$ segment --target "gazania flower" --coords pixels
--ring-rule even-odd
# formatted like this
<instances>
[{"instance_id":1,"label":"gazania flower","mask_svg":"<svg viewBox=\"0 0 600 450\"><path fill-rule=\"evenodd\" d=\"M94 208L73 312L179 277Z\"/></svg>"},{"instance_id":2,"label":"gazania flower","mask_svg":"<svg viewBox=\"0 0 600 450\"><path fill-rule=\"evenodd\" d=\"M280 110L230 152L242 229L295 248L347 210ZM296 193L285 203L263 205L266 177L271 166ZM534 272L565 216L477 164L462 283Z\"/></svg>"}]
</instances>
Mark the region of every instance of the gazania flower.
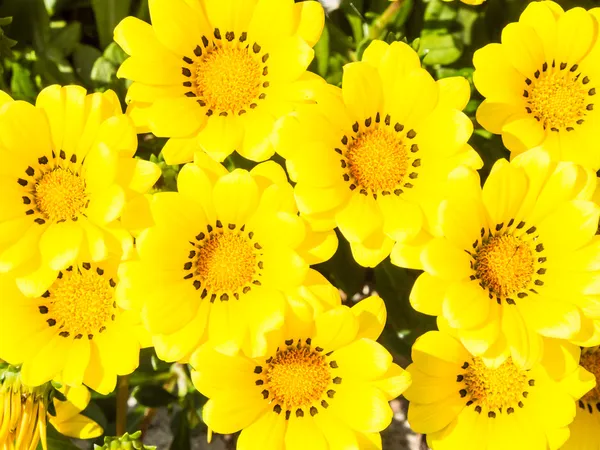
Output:
<instances>
[{"instance_id":1,"label":"gazania flower","mask_svg":"<svg viewBox=\"0 0 600 450\"><path fill-rule=\"evenodd\" d=\"M374 41L365 51L362 62L345 65L342 90L328 85L317 92L317 105L307 106L299 112L296 119L289 119L281 131L281 147L286 149L290 173L297 182L295 193L300 211L317 231L337 227L351 244L354 257L360 265L375 266L389 254L395 242L403 244L426 236L429 228L436 228L436 206L441 201L449 172L462 164L475 168L481 167L481 158L466 144L472 132L472 123L461 111L469 99L469 84L464 78L450 78L436 82L421 66L417 55L408 45L398 42L389 45L381 41Z\"/></svg>"},{"instance_id":2,"label":"gazania flower","mask_svg":"<svg viewBox=\"0 0 600 450\"><path fill-rule=\"evenodd\" d=\"M140 345L139 331L140 323L139 316L121 309L115 301L115 289L117 281L117 263L109 260L101 263L81 262L58 272L53 283L39 298L26 298L18 289L13 279L5 275L0 278L1 305L2 315L0 319L0 357L14 365L22 365L21 374L24 383L31 386L38 386L52 379L58 379L67 385L76 386L82 383L103 394L107 394L114 390L117 376L131 373L138 365Z\"/></svg>"},{"instance_id":3,"label":"gazania flower","mask_svg":"<svg viewBox=\"0 0 600 450\"><path fill-rule=\"evenodd\" d=\"M426 245L421 257L425 272L417 280L410 297L413 307L423 313L441 316L441 320L456 330L463 343L473 353L491 358L511 355L514 363L528 369L541 357L543 347L542 336L576 340L593 346L600 341L600 327L598 317L598 256L600 240L595 235L599 221L600 207L589 200L595 188L596 174L571 163L550 163L548 155L540 151L531 151L514 159L512 164L503 159L496 163L482 191L477 173L461 169L453 173L447 200L442 203L440 212L443 233Z\"/></svg>"},{"instance_id":4,"label":"gazania flower","mask_svg":"<svg viewBox=\"0 0 600 450\"><path fill-rule=\"evenodd\" d=\"M268 350L261 356L252 357L246 353L227 356L207 346L202 347L192 356L192 379L197 389L209 399L203 410L203 418L209 429L221 433L231 433L242 430L237 445L238 450L257 449L280 450L346 448L381 449L380 432L392 422L392 410L387 402L403 392L410 383L408 374L392 362L392 356L375 341L381 332L385 322L385 307L380 298L371 297L351 308L340 306L318 315L314 322L307 322L302 326L291 326L286 323L279 332L270 336Z\"/></svg>"},{"instance_id":5,"label":"gazania flower","mask_svg":"<svg viewBox=\"0 0 600 450\"><path fill-rule=\"evenodd\" d=\"M19 372L10 366L1 368L0 383L0 449L35 450L40 442L43 449L47 450L46 432L48 420L59 433L67 436L82 439L90 439L100 436L103 432L102 428L95 422L79 413L86 408L90 400L90 394L87 388L83 386L73 387L61 387L58 391L49 383L36 387L29 387L23 384L19 376Z\"/></svg>"},{"instance_id":6,"label":"gazania flower","mask_svg":"<svg viewBox=\"0 0 600 450\"><path fill-rule=\"evenodd\" d=\"M1 191L0 204L0 272L11 271L22 279L19 285L28 296L40 296L57 276L55 271L64 269L80 257L88 261L101 261L111 252L120 253L122 245L132 239L117 220L125 208L126 203L148 190L161 174L156 164L132 158L137 146L137 139L133 125L128 117L122 115L118 98L112 91L87 95L83 88L76 86L61 87L52 85L40 93L35 106L21 101L9 101L0 106L0 153L3 163L0 172Z\"/></svg>"},{"instance_id":7,"label":"gazania flower","mask_svg":"<svg viewBox=\"0 0 600 450\"><path fill-rule=\"evenodd\" d=\"M502 44L489 44L474 54L474 84L486 99L477 110L477 119L487 130L501 135L505 145L515 155L540 145L554 160L569 160L597 170L600 166L600 154L597 150L597 143L600 138L600 121L597 91L600 87L600 41L598 37L600 11L597 7L589 12L579 7L564 12L557 3L550 1L530 2L518 22L507 25L502 31Z\"/></svg>"},{"instance_id":8,"label":"gazania flower","mask_svg":"<svg viewBox=\"0 0 600 450\"><path fill-rule=\"evenodd\" d=\"M305 253L314 259L324 248L330 257L328 246L307 247L315 243L296 211L291 187L282 168L273 162L260 164L250 172L238 169L231 173L203 153L197 153L197 163L184 165L178 176L178 193L158 193L153 196L151 208L156 226L145 231L136 239L140 260L122 264L120 271L123 282L118 288L120 301L141 312L145 326L153 336L155 348L162 359L172 361L186 357L206 338L223 351L234 351L243 346L250 354L264 347L264 335L280 326L285 312L296 301L286 301L286 295L291 295L304 306L308 300L296 291L302 284L317 285L329 284L311 272L306 261L301 255ZM296 305L305 311L314 309L319 303L340 302L339 295L334 299L327 295L325 300L313 299L307 307Z\"/></svg>"},{"instance_id":9,"label":"gazania flower","mask_svg":"<svg viewBox=\"0 0 600 450\"><path fill-rule=\"evenodd\" d=\"M414 381L404 394L409 401L408 420L413 431L427 434L428 445L434 450L478 450L490 448L559 449L569 436L568 427L575 417L575 401L593 387L595 383L592 375L578 365L579 349L571 344L560 345L555 340L547 343L548 354L546 364L535 364L528 370L520 369L510 358L497 366L487 366L482 359L471 354L460 342L450 335L442 332L432 331L418 338L412 349L412 363L407 369Z\"/></svg>"},{"instance_id":10,"label":"gazania flower","mask_svg":"<svg viewBox=\"0 0 600 450\"><path fill-rule=\"evenodd\" d=\"M581 398L576 405L578 405L576 417L570 427L570 437L566 444L561 448L564 450L596 450L600 448L600 350L597 346L593 348L584 348L582 351L580 365L594 375L596 380L596 387Z\"/></svg>"},{"instance_id":11,"label":"gazania flower","mask_svg":"<svg viewBox=\"0 0 600 450\"><path fill-rule=\"evenodd\" d=\"M117 76L134 80L127 94L131 114L140 130L151 130L155 135L172 138L162 150L168 165L192 161L195 149L203 149L220 162L236 149L244 157L257 161L265 160L274 154L273 137L276 121L306 99L306 81L319 78L305 72L314 54L311 47L318 41L324 24L324 11L317 1L305 1L295 4L293 0L255 0L242 2L235 0L197 0L190 2L182 0L154 0L149 3L152 25L128 16L114 30L115 41L131 56L119 69Z\"/></svg>"}]
</instances>

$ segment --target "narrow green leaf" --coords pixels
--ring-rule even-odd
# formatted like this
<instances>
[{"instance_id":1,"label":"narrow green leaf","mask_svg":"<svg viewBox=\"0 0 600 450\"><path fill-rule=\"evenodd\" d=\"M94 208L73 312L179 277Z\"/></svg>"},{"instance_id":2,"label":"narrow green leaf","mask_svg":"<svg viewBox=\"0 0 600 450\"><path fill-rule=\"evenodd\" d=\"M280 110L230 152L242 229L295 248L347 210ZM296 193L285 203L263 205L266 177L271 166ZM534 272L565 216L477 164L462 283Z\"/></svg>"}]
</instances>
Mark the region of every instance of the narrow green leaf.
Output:
<instances>
[{"instance_id":1,"label":"narrow green leaf","mask_svg":"<svg viewBox=\"0 0 600 450\"><path fill-rule=\"evenodd\" d=\"M113 30L120 21L129 14L131 5L131 0L92 0L92 7L95 15L101 48L104 49L113 41Z\"/></svg>"}]
</instances>

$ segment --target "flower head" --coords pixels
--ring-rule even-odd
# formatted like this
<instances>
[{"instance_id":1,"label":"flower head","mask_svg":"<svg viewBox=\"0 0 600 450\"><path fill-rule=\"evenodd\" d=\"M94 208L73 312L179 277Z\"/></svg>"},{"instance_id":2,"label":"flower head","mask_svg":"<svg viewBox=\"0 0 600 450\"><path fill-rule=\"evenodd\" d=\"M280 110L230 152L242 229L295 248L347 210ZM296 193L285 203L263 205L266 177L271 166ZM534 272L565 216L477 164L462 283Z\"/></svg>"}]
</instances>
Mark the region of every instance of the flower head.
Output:
<instances>
[{"instance_id":1,"label":"flower head","mask_svg":"<svg viewBox=\"0 0 600 450\"><path fill-rule=\"evenodd\" d=\"M414 431L426 434L429 446L434 450L456 449L475 450L494 447L510 448L520 444L524 448L540 448L559 449L569 436L568 427L575 417L575 401L592 388L595 383L593 376L578 364L580 350L572 344L562 344L554 340L547 340L545 360L526 370L519 367L509 358L500 363L489 365L481 358L473 355L453 336L444 332L432 331L418 338L412 349L412 363L407 369L414 381L404 394L409 401L408 420Z\"/></svg>"},{"instance_id":2,"label":"flower head","mask_svg":"<svg viewBox=\"0 0 600 450\"><path fill-rule=\"evenodd\" d=\"M596 387L583 396L577 403L577 413L575 419L570 427L570 437L566 444L561 448L564 450L592 450L600 447L600 349L596 347L582 349L581 356L580 365L594 376L596 380Z\"/></svg>"},{"instance_id":3,"label":"flower head","mask_svg":"<svg viewBox=\"0 0 600 450\"><path fill-rule=\"evenodd\" d=\"M309 269L307 261L324 261L336 248L329 243L331 232L315 236L296 213L292 190L281 167L272 162L260 164L250 172L238 168L231 173L203 153L197 153L197 163L184 166L178 176L178 192L154 194L151 209L156 225L143 232L137 239L138 260L123 264L120 273L125 282L118 287L118 294L123 303L141 311L144 323L154 338L154 344L160 357L169 361L180 360L193 351L198 344L207 339L224 351L233 351L243 345L251 353L264 346L264 335L280 326L286 310L301 309L306 315L340 302L339 294L321 275Z\"/></svg>"},{"instance_id":4,"label":"flower head","mask_svg":"<svg viewBox=\"0 0 600 450\"><path fill-rule=\"evenodd\" d=\"M464 170L453 172L448 197L439 208L443 232L425 246L421 258L426 271L417 280L410 297L413 307L421 312L441 316L440 320L455 330L463 343L473 353L491 358L511 356L518 366L528 368L541 358L543 351L542 336L573 340L593 346L600 341L600 324L595 313L598 306L598 254L599 236L595 236L600 213L600 207L590 200L596 184L595 174L571 163L551 163L546 153L532 151L515 158L511 164L502 159L495 164L483 188L475 172Z\"/></svg>"},{"instance_id":5,"label":"flower head","mask_svg":"<svg viewBox=\"0 0 600 450\"><path fill-rule=\"evenodd\" d=\"M443 196L448 172L461 165L478 168L483 164L475 151L466 144L472 131L472 123L461 111L468 101L470 92L468 82L460 77L435 81L421 66L417 55L408 45L398 42L389 45L381 41L374 41L365 51L362 61L345 65L342 89L330 86L323 87L316 94L317 105L309 105L287 120L281 131L281 139L291 176L296 181L295 194L301 214L317 229L323 230L337 227L351 244L354 257L361 265L374 266L387 256L396 242L403 244L416 240L424 240L437 225L435 210ZM416 261L405 258L403 265L413 267Z\"/></svg>"},{"instance_id":6,"label":"flower head","mask_svg":"<svg viewBox=\"0 0 600 450\"><path fill-rule=\"evenodd\" d=\"M307 99L307 81L318 78L305 72L314 54L311 47L318 41L324 22L323 8L316 0L295 3L291 0L202 0L191 2L180 0L154 0L149 3L152 25L132 17L125 18L115 29L115 40L130 56L119 69L118 75L134 81L128 92L129 112L141 129L151 130L156 135L172 138L162 151L168 164L192 161L194 150L202 149L220 162L236 149L244 157L257 161L268 159L274 152L273 141L276 121Z\"/></svg>"},{"instance_id":7,"label":"flower head","mask_svg":"<svg viewBox=\"0 0 600 450\"><path fill-rule=\"evenodd\" d=\"M489 44L474 54L474 84L485 98L478 110L477 119L487 130L501 135L505 145L515 155L540 145L555 160L573 161L596 170L600 167L600 154L597 150L597 142L600 137L600 118L596 92L600 87L600 42L597 31L600 15L598 8L587 11L579 7L565 11L554 1L530 2L518 22L507 25L502 31L502 44Z\"/></svg>"},{"instance_id":8,"label":"flower head","mask_svg":"<svg viewBox=\"0 0 600 450\"><path fill-rule=\"evenodd\" d=\"M48 420L58 432L67 436L82 439L90 439L100 436L103 430L97 423L79 413L87 406L90 400L90 393L84 386L55 388L53 383L49 382L37 387L30 387L22 383L18 369L0 362L0 444L1 448L36 449L40 441L43 449L47 450L46 430Z\"/></svg>"},{"instance_id":9,"label":"flower head","mask_svg":"<svg viewBox=\"0 0 600 450\"><path fill-rule=\"evenodd\" d=\"M404 391L411 381L408 374L392 362L392 356L376 341L385 323L385 307L381 299L372 296L351 308L339 306L317 315L315 321L301 325L286 323L279 332L270 336L267 351L259 357L242 352L228 357L205 345L195 352L190 361L194 369L192 379L198 390L210 398L203 411L203 417L209 428L219 433L230 433L242 430L237 445L238 450L259 448L278 449L325 448L382 448L379 433L391 423L392 412L388 402Z\"/></svg>"},{"instance_id":10,"label":"flower head","mask_svg":"<svg viewBox=\"0 0 600 450\"><path fill-rule=\"evenodd\" d=\"M83 383L100 393L107 394L114 390L117 375L130 374L138 365L141 332L139 316L123 309L116 303L115 290L118 280L116 260L109 260L100 263L88 262L77 263L57 272L53 282L43 294L36 298L27 298L20 292L13 278L3 275L0 280L2 318L0 316L0 356L14 365L22 364L21 377L26 385L37 386L56 378L70 386L77 386Z\"/></svg>"},{"instance_id":11,"label":"flower head","mask_svg":"<svg viewBox=\"0 0 600 450\"><path fill-rule=\"evenodd\" d=\"M112 91L87 95L83 88L76 86L61 87L51 86L40 92L35 106L21 101L9 101L0 106L0 153L4 162L0 178L4 186L0 202L0 226L3 230L0 242L0 272L12 272L20 278L19 286L27 296L40 296L56 277L56 271L64 269L80 257L89 261L101 261L111 253L121 253L123 246L131 245L131 237L118 220L129 201L146 192L160 176L159 168L150 162L132 158L137 146L137 138L131 120L122 114L119 100Z\"/></svg>"}]
</instances>

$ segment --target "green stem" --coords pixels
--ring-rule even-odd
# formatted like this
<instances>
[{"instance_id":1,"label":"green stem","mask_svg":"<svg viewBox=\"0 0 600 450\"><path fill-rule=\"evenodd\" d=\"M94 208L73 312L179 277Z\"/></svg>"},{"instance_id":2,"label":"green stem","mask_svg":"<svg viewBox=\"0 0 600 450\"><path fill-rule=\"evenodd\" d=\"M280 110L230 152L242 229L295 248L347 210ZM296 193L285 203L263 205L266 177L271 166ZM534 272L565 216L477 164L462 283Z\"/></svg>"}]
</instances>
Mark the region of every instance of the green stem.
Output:
<instances>
[{"instance_id":1,"label":"green stem","mask_svg":"<svg viewBox=\"0 0 600 450\"><path fill-rule=\"evenodd\" d=\"M116 400L117 404L116 413L116 432L117 436L121 436L127 431L127 419L129 391L129 376L119 376L118 379Z\"/></svg>"},{"instance_id":2,"label":"green stem","mask_svg":"<svg viewBox=\"0 0 600 450\"><path fill-rule=\"evenodd\" d=\"M375 20L373 24L370 28L369 35L370 38L375 39L379 38L388 26L391 21L395 18L405 0L397 0L391 2L384 12Z\"/></svg>"}]
</instances>

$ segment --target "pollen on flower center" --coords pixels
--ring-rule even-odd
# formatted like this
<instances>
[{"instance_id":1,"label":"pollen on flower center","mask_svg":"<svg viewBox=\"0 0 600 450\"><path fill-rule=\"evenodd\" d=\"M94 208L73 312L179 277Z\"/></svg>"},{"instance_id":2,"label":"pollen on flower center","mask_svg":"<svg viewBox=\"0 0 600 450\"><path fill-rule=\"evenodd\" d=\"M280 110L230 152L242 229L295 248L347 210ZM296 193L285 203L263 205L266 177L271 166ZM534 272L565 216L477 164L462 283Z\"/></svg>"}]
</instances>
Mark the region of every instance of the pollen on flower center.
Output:
<instances>
[{"instance_id":1,"label":"pollen on flower center","mask_svg":"<svg viewBox=\"0 0 600 450\"><path fill-rule=\"evenodd\" d=\"M527 372L518 368L509 357L503 364L496 368L488 368L481 358L474 358L464 365L465 371L463 375L459 375L459 379L464 383L465 389L461 391L461 396L469 397L471 401L490 410L503 410L510 413L510 408L523 407L522 399L527 397L529 388L535 384L533 380L529 379Z\"/></svg>"},{"instance_id":2,"label":"pollen on flower center","mask_svg":"<svg viewBox=\"0 0 600 450\"><path fill-rule=\"evenodd\" d=\"M39 306L40 313L48 317L47 322L51 327L55 326L61 330L60 335L64 337L73 337L78 340L85 336L91 339L95 333L100 333L104 331L108 323L115 319L116 305L114 301L114 282L103 275L103 269L92 270L90 264L83 263L84 270L72 268L60 273L58 278L50 289L43 295L44 301L43 306Z\"/></svg>"},{"instance_id":3,"label":"pollen on flower center","mask_svg":"<svg viewBox=\"0 0 600 450\"><path fill-rule=\"evenodd\" d=\"M49 221L60 221L69 220L79 215L86 206L87 200L85 191L86 187L83 178L64 168L59 167L45 173L37 182L34 189L34 198L38 209Z\"/></svg>"},{"instance_id":4,"label":"pollen on flower center","mask_svg":"<svg viewBox=\"0 0 600 450\"><path fill-rule=\"evenodd\" d=\"M346 157L350 173L360 187L376 192L393 190L403 181L408 169L409 160L406 149L399 134L385 128L373 128L359 134L348 146Z\"/></svg>"},{"instance_id":5,"label":"pollen on flower center","mask_svg":"<svg viewBox=\"0 0 600 450\"><path fill-rule=\"evenodd\" d=\"M207 52L197 64L196 73L196 93L203 101L210 110L237 112L246 108L259 96L262 71L261 65L251 54L249 48L232 48L224 46L216 47L211 51Z\"/></svg>"},{"instance_id":6,"label":"pollen on flower center","mask_svg":"<svg viewBox=\"0 0 600 450\"><path fill-rule=\"evenodd\" d=\"M525 91L528 105L527 111L535 117L544 127L554 131L561 129L572 130L574 125L582 123L585 116L588 104L588 89L582 84L580 75L568 70L544 72L537 78L533 80L531 86Z\"/></svg>"},{"instance_id":7,"label":"pollen on flower center","mask_svg":"<svg viewBox=\"0 0 600 450\"><path fill-rule=\"evenodd\" d=\"M235 291L252 282L257 267L256 254L252 245L244 236L234 233L224 232L211 235L197 251L197 273L203 286L208 290L214 292L230 292Z\"/></svg>"},{"instance_id":8,"label":"pollen on flower center","mask_svg":"<svg viewBox=\"0 0 600 450\"><path fill-rule=\"evenodd\" d=\"M476 276L481 282L483 287L500 298L512 295L522 290L531 282L534 272L534 256L530 245L511 235L493 236L479 248L475 257L474 269Z\"/></svg>"},{"instance_id":9,"label":"pollen on flower center","mask_svg":"<svg viewBox=\"0 0 600 450\"><path fill-rule=\"evenodd\" d=\"M594 405L600 405L600 384L600 347L584 349L583 348L580 363L580 365L594 375L597 381L596 387L582 397L581 401ZM599 407L598 411L600 411Z\"/></svg>"},{"instance_id":10,"label":"pollen on flower center","mask_svg":"<svg viewBox=\"0 0 600 450\"><path fill-rule=\"evenodd\" d=\"M280 405L285 409L299 408L311 405L322 397L331 381L331 374L325 357L307 346L299 348L290 348L279 352L270 362L265 373L266 383L266 388L274 402Z\"/></svg>"}]
</instances>

